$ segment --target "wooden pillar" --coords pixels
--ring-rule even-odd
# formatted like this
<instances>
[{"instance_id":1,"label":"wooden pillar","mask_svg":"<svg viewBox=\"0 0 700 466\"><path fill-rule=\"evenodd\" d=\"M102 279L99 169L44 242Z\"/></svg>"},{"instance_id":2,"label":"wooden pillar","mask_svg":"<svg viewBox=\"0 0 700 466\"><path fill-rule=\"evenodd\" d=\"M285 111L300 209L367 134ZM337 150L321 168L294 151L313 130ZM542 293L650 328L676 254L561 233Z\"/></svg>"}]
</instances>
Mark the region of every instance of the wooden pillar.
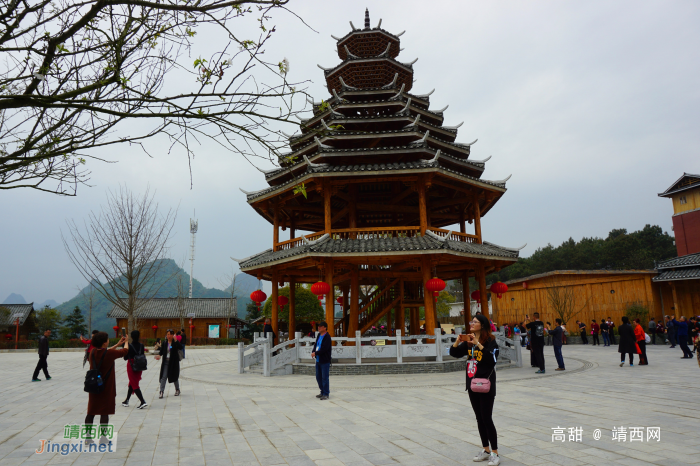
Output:
<instances>
[{"instance_id":1,"label":"wooden pillar","mask_svg":"<svg viewBox=\"0 0 700 466\"><path fill-rule=\"evenodd\" d=\"M405 313L403 305L404 291L404 280L400 280L399 295L401 299L397 305L396 309L395 322L395 329L401 331L404 335L405 325Z\"/></svg>"},{"instance_id":2,"label":"wooden pillar","mask_svg":"<svg viewBox=\"0 0 700 466\"><path fill-rule=\"evenodd\" d=\"M676 284L672 281L670 281L670 285L671 285L674 307L675 319L679 319L681 315L681 312L679 304L680 304L677 295Z\"/></svg>"},{"instance_id":3,"label":"wooden pillar","mask_svg":"<svg viewBox=\"0 0 700 466\"><path fill-rule=\"evenodd\" d=\"M481 260L477 265L477 276L479 285L481 306L481 311L484 316L490 317L488 310L488 298L486 286L486 277L484 264Z\"/></svg>"},{"instance_id":4,"label":"wooden pillar","mask_svg":"<svg viewBox=\"0 0 700 466\"><path fill-rule=\"evenodd\" d=\"M323 185L324 207L325 233L330 234L332 225L331 224L331 187L330 183L327 180ZM331 325L330 321L328 325Z\"/></svg>"},{"instance_id":5,"label":"wooden pillar","mask_svg":"<svg viewBox=\"0 0 700 466\"><path fill-rule=\"evenodd\" d=\"M459 205L458 207L459 211L459 216L460 232L462 233L466 233L466 227L464 211L464 207L463 205Z\"/></svg>"},{"instance_id":6,"label":"wooden pillar","mask_svg":"<svg viewBox=\"0 0 700 466\"><path fill-rule=\"evenodd\" d=\"M355 332L359 330L359 270L357 265L352 265L351 274L350 297L350 313L348 329L348 336L354 338Z\"/></svg>"},{"instance_id":7,"label":"wooden pillar","mask_svg":"<svg viewBox=\"0 0 700 466\"><path fill-rule=\"evenodd\" d=\"M295 332L296 327L295 304L295 300L296 282L295 278L290 278L289 291L289 333L290 339L293 339Z\"/></svg>"},{"instance_id":8,"label":"wooden pillar","mask_svg":"<svg viewBox=\"0 0 700 466\"><path fill-rule=\"evenodd\" d=\"M271 300L271 324L275 335L279 336L279 327L278 316L279 312L278 299L278 271L273 270L271 279L272 283ZM273 345L274 347L274 340Z\"/></svg>"},{"instance_id":9,"label":"wooden pillar","mask_svg":"<svg viewBox=\"0 0 700 466\"><path fill-rule=\"evenodd\" d=\"M469 279L468 273L464 272L462 275L462 289L464 305L464 321L466 328L465 333L469 328L469 323L471 320L470 298Z\"/></svg>"},{"instance_id":10,"label":"wooden pillar","mask_svg":"<svg viewBox=\"0 0 700 466\"><path fill-rule=\"evenodd\" d=\"M273 236L273 250L276 250L277 245L279 242L279 217L278 210L277 206L273 206L273 221L274 225Z\"/></svg>"},{"instance_id":11,"label":"wooden pillar","mask_svg":"<svg viewBox=\"0 0 700 466\"><path fill-rule=\"evenodd\" d=\"M335 295L334 291L333 278L333 264L332 260L326 263L326 269L325 280L328 284L330 288L329 294L326 297L326 321L328 324L328 332L331 337L334 337L335 326L334 311Z\"/></svg>"},{"instance_id":12,"label":"wooden pillar","mask_svg":"<svg viewBox=\"0 0 700 466\"><path fill-rule=\"evenodd\" d=\"M351 200L353 200L349 203L348 216L348 220L349 228L357 228L357 211L356 207L357 201L357 190L358 188L356 184L352 184L349 188L349 192ZM350 239L356 239L357 236L356 233L350 233ZM355 335L354 334L348 334L351 336Z\"/></svg>"},{"instance_id":13,"label":"wooden pillar","mask_svg":"<svg viewBox=\"0 0 700 466\"><path fill-rule=\"evenodd\" d=\"M475 228L475 234L477 237L477 242L482 245L482 236L480 218L481 214L480 213L480 208L478 195L475 191L473 199L474 222Z\"/></svg>"},{"instance_id":14,"label":"wooden pillar","mask_svg":"<svg viewBox=\"0 0 700 466\"><path fill-rule=\"evenodd\" d=\"M417 185L419 200L420 229L421 236L424 236L427 228L428 223L427 216L427 212L426 193L424 179L420 178Z\"/></svg>"},{"instance_id":15,"label":"wooden pillar","mask_svg":"<svg viewBox=\"0 0 700 466\"><path fill-rule=\"evenodd\" d=\"M427 282L431 279L432 269L432 265L428 256L422 256L422 269L424 298L425 318L425 329L427 335L434 335L434 330L437 324L433 298L432 293L426 290Z\"/></svg>"},{"instance_id":16,"label":"wooden pillar","mask_svg":"<svg viewBox=\"0 0 700 466\"><path fill-rule=\"evenodd\" d=\"M343 299L343 305L342 303L343 311L343 328L344 336L348 337L348 321L349 323L348 313L350 308L349 297L349 285L345 285L341 287L341 291Z\"/></svg>"},{"instance_id":17,"label":"wooden pillar","mask_svg":"<svg viewBox=\"0 0 700 466\"><path fill-rule=\"evenodd\" d=\"M296 237L296 227L295 229L296 223L295 224L296 216L296 215L293 211L292 214L290 222L290 239L292 239Z\"/></svg>"}]
</instances>

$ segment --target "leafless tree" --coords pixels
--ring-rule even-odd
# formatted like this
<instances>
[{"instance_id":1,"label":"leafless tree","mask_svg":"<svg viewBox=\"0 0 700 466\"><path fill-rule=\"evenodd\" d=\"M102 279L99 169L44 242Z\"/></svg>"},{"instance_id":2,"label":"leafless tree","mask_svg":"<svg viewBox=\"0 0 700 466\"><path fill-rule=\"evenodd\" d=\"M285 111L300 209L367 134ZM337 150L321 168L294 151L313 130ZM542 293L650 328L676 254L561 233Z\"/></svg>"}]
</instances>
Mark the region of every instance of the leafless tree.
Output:
<instances>
[{"instance_id":1,"label":"leafless tree","mask_svg":"<svg viewBox=\"0 0 700 466\"><path fill-rule=\"evenodd\" d=\"M288 59L264 60L265 45L276 29L269 25L272 10L286 10L287 0L99 0L91 1L59 0L0 0L0 189L27 187L63 195L76 195L78 185L89 183L88 160L103 160L95 150L122 143L139 145L145 152L144 141L161 134L169 139L170 145L182 148L190 160L195 154L193 143L205 138L247 159L258 156L277 162L285 139L269 124L288 121L295 114L293 98L305 105L305 91L287 80ZM197 31L205 28L225 36L222 42L214 41L212 54L206 57L190 58L191 46ZM165 77L174 72L179 78L176 83L165 86ZM127 131L119 131L127 120L139 121ZM243 37L234 31L242 31L257 37ZM257 25L257 32L250 32L250 24Z\"/></svg>"},{"instance_id":2,"label":"leafless tree","mask_svg":"<svg viewBox=\"0 0 700 466\"><path fill-rule=\"evenodd\" d=\"M230 326L231 320L234 316L237 317L237 296L241 291L236 286L236 272L231 275L226 275L221 279L219 281L222 287L229 290L229 312L228 323ZM230 327L228 330L228 336L230 339ZM230 286L226 284L230 282Z\"/></svg>"},{"instance_id":3,"label":"leafless tree","mask_svg":"<svg viewBox=\"0 0 700 466\"><path fill-rule=\"evenodd\" d=\"M91 335L92 331L92 311L94 307L95 296L96 290L95 286L91 283L89 283L88 286L82 289L79 289L79 293L87 305L88 309L88 335Z\"/></svg>"},{"instance_id":4,"label":"leafless tree","mask_svg":"<svg viewBox=\"0 0 700 466\"><path fill-rule=\"evenodd\" d=\"M149 189L139 198L123 186L116 192L109 191L106 205L97 213L92 211L80 230L74 220L67 221L72 247L62 233L62 239L69 258L86 280L95 286L97 292L110 302L127 313L129 332L135 329L138 312L172 276L158 277L159 273L164 269L176 213L171 209L164 214L160 212Z\"/></svg>"},{"instance_id":5,"label":"leafless tree","mask_svg":"<svg viewBox=\"0 0 700 466\"><path fill-rule=\"evenodd\" d=\"M573 286L565 285L551 276L550 285L546 288L548 301L553 310L556 317L560 318L566 326L568 321L580 313L587 306L590 296L581 306L576 302L576 298Z\"/></svg>"}]
</instances>

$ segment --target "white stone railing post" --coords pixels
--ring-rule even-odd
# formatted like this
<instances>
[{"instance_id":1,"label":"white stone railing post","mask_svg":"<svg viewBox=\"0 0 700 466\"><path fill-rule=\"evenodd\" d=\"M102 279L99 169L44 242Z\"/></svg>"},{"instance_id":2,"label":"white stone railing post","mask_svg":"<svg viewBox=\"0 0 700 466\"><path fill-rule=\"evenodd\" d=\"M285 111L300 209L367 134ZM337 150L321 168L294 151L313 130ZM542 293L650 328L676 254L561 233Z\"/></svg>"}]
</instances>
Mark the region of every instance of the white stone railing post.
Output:
<instances>
[{"instance_id":1,"label":"white stone railing post","mask_svg":"<svg viewBox=\"0 0 700 466\"><path fill-rule=\"evenodd\" d=\"M245 369L244 364L244 343L239 341L238 346L238 355L239 359L238 364L238 372L239 374L243 374Z\"/></svg>"},{"instance_id":2,"label":"white stone railing post","mask_svg":"<svg viewBox=\"0 0 700 466\"><path fill-rule=\"evenodd\" d=\"M516 356L516 367L523 367L522 350L521 343L522 342L513 340L513 345L515 350Z\"/></svg>"},{"instance_id":3,"label":"white stone railing post","mask_svg":"<svg viewBox=\"0 0 700 466\"><path fill-rule=\"evenodd\" d=\"M438 327L434 329L435 337L436 353L437 355L436 360L438 362L442 362L443 360L442 349L442 337L441 328Z\"/></svg>"},{"instance_id":4,"label":"white stone railing post","mask_svg":"<svg viewBox=\"0 0 700 466\"><path fill-rule=\"evenodd\" d=\"M361 343L361 334L360 330L355 332L356 352L356 364L361 364L361 356L362 358L361 350L362 352Z\"/></svg>"},{"instance_id":5,"label":"white stone railing post","mask_svg":"<svg viewBox=\"0 0 700 466\"><path fill-rule=\"evenodd\" d=\"M270 368L271 364L271 350L270 346L269 341L263 342L263 375L268 378L271 374Z\"/></svg>"},{"instance_id":6,"label":"white stone railing post","mask_svg":"<svg viewBox=\"0 0 700 466\"><path fill-rule=\"evenodd\" d=\"M300 363L300 349L301 345L302 333L300 332L295 332L295 363Z\"/></svg>"},{"instance_id":7,"label":"white stone railing post","mask_svg":"<svg viewBox=\"0 0 700 466\"><path fill-rule=\"evenodd\" d=\"M397 359L397 363L402 363L402 347L401 334L402 334L401 330L396 330L396 343Z\"/></svg>"}]
</instances>

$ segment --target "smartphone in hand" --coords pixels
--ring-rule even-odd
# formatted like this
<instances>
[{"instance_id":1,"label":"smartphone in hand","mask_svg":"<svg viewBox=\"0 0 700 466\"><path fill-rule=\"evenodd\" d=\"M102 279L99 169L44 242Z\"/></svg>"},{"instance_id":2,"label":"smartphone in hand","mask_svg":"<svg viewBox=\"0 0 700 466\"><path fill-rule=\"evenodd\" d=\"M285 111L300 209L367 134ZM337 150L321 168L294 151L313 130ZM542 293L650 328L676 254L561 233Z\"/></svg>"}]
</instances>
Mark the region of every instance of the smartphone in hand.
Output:
<instances>
[{"instance_id":1,"label":"smartphone in hand","mask_svg":"<svg viewBox=\"0 0 700 466\"><path fill-rule=\"evenodd\" d=\"M122 332L122 337L126 337L126 328L122 327L121 331L122 330L122 331L121 334Z\"/></svg>"}]
</instances>

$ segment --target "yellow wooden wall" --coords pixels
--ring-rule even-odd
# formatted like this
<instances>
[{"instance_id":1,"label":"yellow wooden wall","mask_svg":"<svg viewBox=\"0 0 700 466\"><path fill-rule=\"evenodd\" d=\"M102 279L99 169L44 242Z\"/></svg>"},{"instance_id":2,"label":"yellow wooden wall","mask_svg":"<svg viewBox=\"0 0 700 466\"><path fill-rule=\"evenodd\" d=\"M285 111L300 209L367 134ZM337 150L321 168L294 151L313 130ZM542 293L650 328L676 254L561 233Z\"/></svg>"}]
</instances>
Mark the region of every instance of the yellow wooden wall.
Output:
<instances>
[{"instance_id":1,"label":"yellow wooden wall","mask_svg":"<svg viewBox=\"0 0 700 466\"><path fill-rule=\"evenodd\" d=\"M651 282L654 272L644 273L599 274L582 272L575 274L559 274L527 281L527 289L523 289L523 282L508 284L509 290L500 300L492 294L492 299L494 310L498 324L521 322L528 313L532 319L533 312L539 312L541 321L554 323L556 316L549 302L547 288L554 286L563 286L572 287L574 294L575 309L581 311L566 324L570 327L578 320L584 321L590 330L591 319L600 320L611 316L618 326L629 304L639 303L648 308L652 317L661 318L661 299L659 293L659 286ZM610 290L616 291L613 295Z\"/></svg>"},{"instance_id":2,"label":"yellow wooden wall","mask_svg":"<svg viewBox=\"0 0 700 466\"><path fill-rule=\"evenodd\" d=\"M674 214L685 212L697 209L700 209L700 186L696 189L691 189L677 194L672 196L673 205L674 209ZM684 196L686 199L686 204L680 204L680 198Z\"/></svg>"},{"instance_id":3,"label":"yellow wooden wall","mask_svg":"<svg viewBox=\"0 0 700 466\"><path fill-rule=\"evenodd\" d=\"M172 329L176 332L181 329L179 317L170 319L138 319L137 325L142 338L154 338L154 331L151 327L155 324L159 326L155 333L155 337L164 338L168 329ZM227 329L227 319L223 318L198 318L193 320L194 330L193 337L200 337L204 338L208 337L208 324L220 325L220 337L226 338L228 336ZM189 319L185 318L184 323L185 332L189 340L192 336L189 326ZM128 328L127 319L116 319L119 327ZM114 336L113 330L109 332L110 337Z\"/></svg>"},{"instance_id":4,"label":"yellow wooden wall","mask_svg":"<svg viewBox=\"0 0 700 466\"><path fill-rule=\"evenodd\" d=\"M664 282L659 284L659 290L663 297L664 311L664 315L673 315L677 318L683 315L688 318L693 315L700 315L700 280L678 280L673 282L676 287L676 293L678 301L678 310L671 308L676 307L674 304L672 290L670 282Z\"/></svg>"}]
</instances>

